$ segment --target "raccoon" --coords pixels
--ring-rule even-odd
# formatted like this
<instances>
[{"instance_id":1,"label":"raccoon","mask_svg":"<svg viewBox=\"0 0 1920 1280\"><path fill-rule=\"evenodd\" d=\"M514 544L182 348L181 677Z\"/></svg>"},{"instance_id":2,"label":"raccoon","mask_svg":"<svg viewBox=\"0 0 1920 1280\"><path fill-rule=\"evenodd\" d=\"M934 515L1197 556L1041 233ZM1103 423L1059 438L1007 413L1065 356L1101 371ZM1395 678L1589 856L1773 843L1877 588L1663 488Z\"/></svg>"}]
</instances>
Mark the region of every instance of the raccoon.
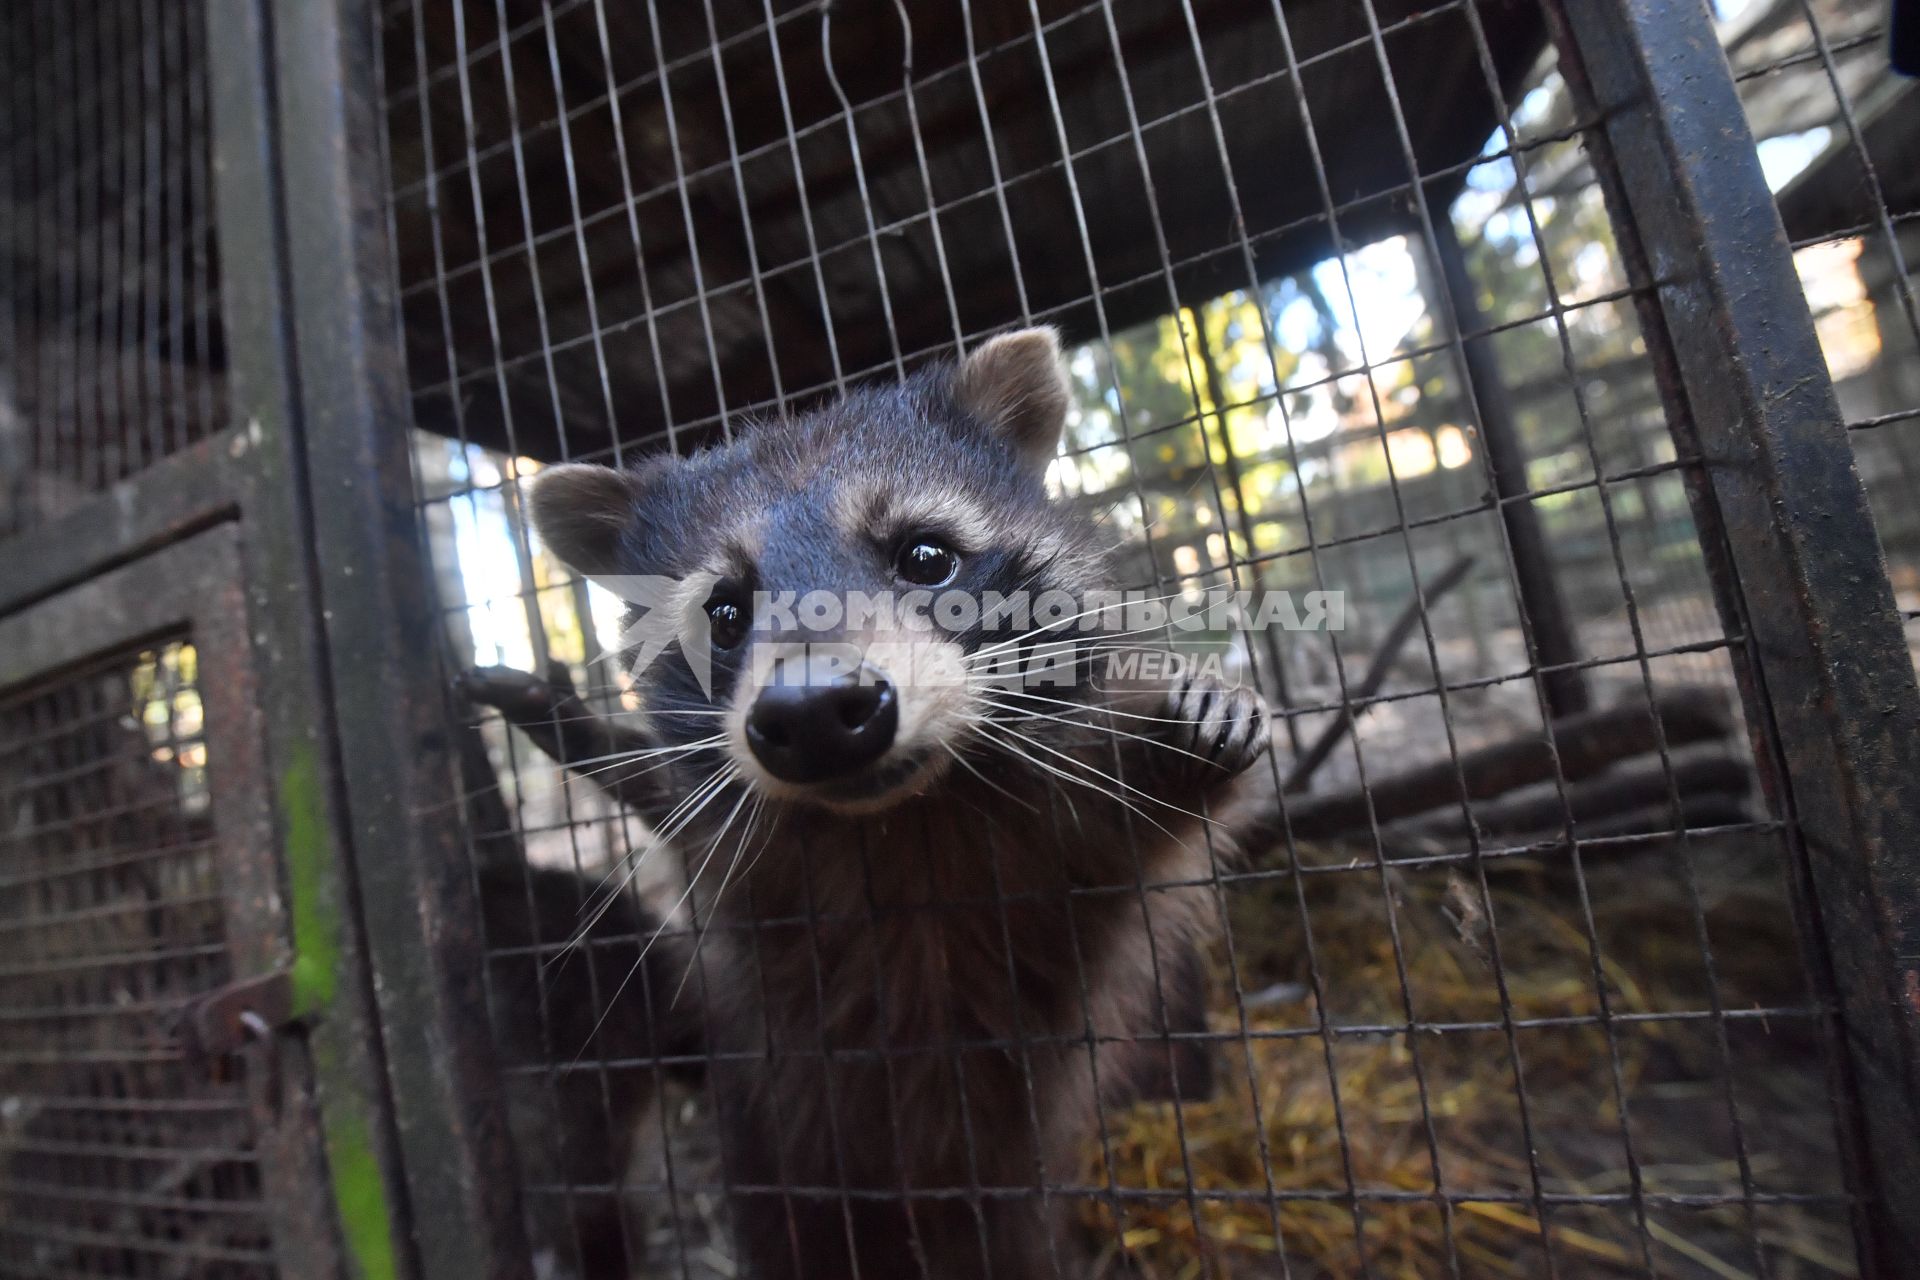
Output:
<instances>
[{"instance_id":1,"label":"raccoon","mask_svg":"<svg viewBox=\"0 0 1920 1280\"><path fill-rule=\"evenodd\" d=\"M1080 1154L1104 1105L1129 1096L1200 1096L1209 1086L1203 1028L1210 859L1231 853L1208 817L1268 746L1267 717L1257 693L1201 678L1166 687L1114 687L1093 659L1128 637L1082 626L1079 608L1007 629L975 616L803 618L769 604L811 593L961 592L979 601L1059 593L1076 603L1112 586L1099 532L1086 516L1049 499L1044 480L1071 402L1057 334L1042 327L995 337L962 359L745 432L726 445L625 470L566 464L540 474L530 504L541 539L578 573L689 583L681 607L703 624L705 651L673 649L632 671L639 713L596 719L571 692L505 670L475 672L467 684L562 762L597 761L595 779L643 816L683 858L698 980L637 966L642 980L697 999L738 1248L753 1274L768 1280L1037 1278L1083 1274L1057 1188L1085 1185ZM998 657L1062 660L1043 689L981 678Z\"/></svg>"}]
</instances>

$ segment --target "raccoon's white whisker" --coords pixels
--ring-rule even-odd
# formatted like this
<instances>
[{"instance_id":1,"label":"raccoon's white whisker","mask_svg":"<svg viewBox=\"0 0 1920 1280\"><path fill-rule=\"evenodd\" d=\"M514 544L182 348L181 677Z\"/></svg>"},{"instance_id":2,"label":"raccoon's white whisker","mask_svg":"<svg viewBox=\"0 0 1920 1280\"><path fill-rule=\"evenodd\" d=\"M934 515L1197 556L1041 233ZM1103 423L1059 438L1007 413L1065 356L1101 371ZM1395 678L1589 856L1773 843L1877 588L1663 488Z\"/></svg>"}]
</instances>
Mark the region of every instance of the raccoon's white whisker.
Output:
<instances>
[{"instance_id":1,"label":"raccoon's white whisker","mask_svg":"<svg viewBox=\"0 0 1920 1280\"><path fill-rule=\"evenodd\" d=\"M537 717L537 722L543 725L560 725L609 721L618 716L631 716L644 714L638 711L623 708L618 710L604 713L589 711L581 714L561 715L544 715ZM496 720L511 725L516 722L495 710L493 716L483 715L474 722L476 726ZM489 705L488 710L493 710Z\"/></svg>"},{"instance_id":2,"label":"raccoon's white whisker","mask_svg":"<svg viewBox=\"0 0 1920 1280\"><path fill-rule=\"evenodd\" d=\"M974 657L994 653L1020 644L1034 635L1050 633L1076 620L1117 607L1125 608L1126 604L1117 605L1110 601L1052 621L1045 626L1031 629L1012 639L975 651ZM1177 591L1163 595L1125 602L1131 604L1155 603L1174 598L1185 593ZM1162 630L1162 626L1140 630Z\"/></svg>"},{"instance_id":3,"label":"raccoon's white whisker","mask_svg":"<svg viewBox=\"0 0 1920 1280\"><path fill-rule=\"evenodd\" d=\"M1163 625L1117 632L1088 631L1055 639L1045 639L1027 643L1036 636L1047 634L1043 632L1029 632L1017 642L1025 647L1025 657L1029 662L1035 657L1078 648L1097 650L1124 647L1147 649L1179 648L1179 641L1166 641L1159 645L1134 643L1129 638L1164 631ZM970 667L1006 655L1008 660L1017 661L1023 655L1011 654L1004 648L991 652L980 650L963 658L963 663ZM1196 645L1213 642L1209 639L1189 642Z\"/></svg>"},{"instance_id":4,"label":"raccoon's white whisker","mask_svg":"<svg viewBox=\"0 0 1920 1280\"><path fill-rule=\"evenodd\" d=\"M736 768L729 762L723 764L693 786L685 797L663 817L660 826L656 828L654 842L634 860L636 864L654 847L666 843L668 837L661 832L672 823L685 807L697 800L706 789L714 785L725 786L725 780L720 776ZM617 866L605 875L596 887L596 892L621 869ZM668 761L638 771L634 776L640 776L659 768Z\"/></svg>"},{"instance_id":5,"label":"raccoon's white whisker","mask_svg":"<svg viewBox=\"0 0 1920 1280\"><path fill-rule=\"evenodd\" d=\"M978 740L995 749L1006 753L1048 773L1059 775L1067 780L1086 785L1083 780L1068 774L1047 762L1036 759L1017 745L990 732L989 726L991 722L983 722L975 728ZM1073 802L1071 792L1063 790L1056 793L1061 801L1067 806L1076 830L1082 830L1083 826L1077 807ZM1122 797L1111 797L1123 804L1127 803ZM1106 792L1095 787L1096 791L1105 796Z\"/></svg>"},{"instance_id":6,"label":"raccoon's white whisker","mask_svg":"<svg viewBox=\"0 0 1920 1280\"><path fill-rule=\"evenodd\" d=\"M695 872L696 878L704 869L707 862L711 860L734 820L742 810L752 803L747 826L743 833L751 827L752 814L757 811L763 796L750 787L742 790L740 797L726 819L702 852Z\"/></svg>"},{"instance_id":7,"label":"raccoon's white whisker","mask_svg":"<svg viewBox=\"0 0 1920 1280\"><path fill-rule=\"evenodd\" d=\"M983 730L983 735L988 737L1004 750L1029 764L1066 781L1088 789L1120 805L1165 832L1166 828L1155 821L1136 805L1123 796L1109 790L1094 780L1071 772L1038 758L1014 744ZM1081 825L1077 809L1073 804L1068 793L1062 792L1062 798L1068 805L1077 829Z\"/></svg>"},{"instance_id":8,"label":"raccoon's white whisker","mask_svg":"<svg viewBox=\"0 0 1920 1280\"><path fill-rule=\"evenodd\" d=\"M690 745L676 750L678 754L656 760L621 777L620 781L630 781L679 762L679 757L698 750L711 749L722 744L724 739L716 741ZM569 774L562 782L585 779L590 780L598 775L622 768L633 761L624 759L590 770L575 770L568 766Z\"/></svg>"},{"instance_id":9,"label":"raccoon's white whisker","mask_svg":"<svg viewBox=\"0 0 1920 1280\"><path fill-rule=\"evenodd\" d=\"M680 806L684 806L692 798L711 785L714 785L714 775L708 772L708 775L693 787L693 791L683 798L679 806L674 806L674 808L662 822L671 820L674 815L680 813ZM667 835L660 835L659 831L655 831L655 842L640 852L633 864L635 870L652 851L657 845L666 843ZM675 764L670 760L661 760L655 764L649 764L645 770L636 770L627 777L642 777L656 770L661 770L670 764ZM607 887L607 881L611 881L612 877L620 870L620 863L613 866L611 871L607 871L607 875L603 875L599 884L592 888L594 893ZM732 781L732 776L727 779L722 779L718 785L723 788L728 781Z\"/></svg>"},{"instance_id":10,"label":"raccoon's white whisker","mask_svg":"<svg viewBox=\"0 0 1920 1280\"><path fill-rule=\"evenodd\" d=\"M1008 651L1040 644L1060 644L1084 638L1089 640L1104 637L1122 637L1164 631L1167 624L1115 632L1103 632L1090 628L1083 629L1076 634L1060 635L1074 622L1102 610L1090 610L1031 628L1005 640L984 646L965 656L970 663L987 659ZM1058 636L1053 640L1039 639L1048 636Z\"/></svg>"},{"instance_id":11,"label":"raccoon's white whisker","mask_svg":"<svg viewBox=\"0 0 1920 1280\"><path fill-rule=\"evenodd\" d=\"M1202 755L1146 735L1117 729L1111 726L1052 713L1047 713L1002 702L982 696L981 700L989 705L1027 717L1048 720L1088 729L1120 738L1126 738L1197 759L1206 759Z\"/></svg>"},{"instance_id":12,"label":"raccoon's white whisker","mask_svg":"<svg viewBox=\"0 0 1920 1280\"><path fill-rule=\"evenodd\" d=\"M748 877L759 859L771 845L782 811L775 806L767 827L766 834L745 867L740 873L741 880Z\"/></svg>"},{"instance_id":13,"label":"raccoon's white whisker","mask_svg":"<svg viewBox=\"0 0 1920 1280\"><path fill-rule=\"evenodd\" d=\"M697 866L689 862L691 871L686 888L668 911L663 914L661 925L642 947L635 963L636 970L676 914L690 900L721 842L743 808L757 794L749 788L742 791L741 795L700 857ZM745 837L743 832L742 844L737 844L727 872L723 877L721 890L724 891L726 880L738 858ZM700 941L705 937L704 924L696 937L694 946L696 954ZM685 982L684 974L682 981L676 989L672 998L676 1002ZM692 967L690 958L688 975Z\"/></svg>"},{"instance_id":14,"label":"raccoon's white whisker","mask_svg":"<svg viewBox=\"0 0 1920 1280\"><path fill-rule=\"evenodd\" d=\"M1123 789L1148 801L1170 809L1185 816L1214 825L1219 825L1216 821L1182 808L1107 773L1079 758L1024 735L1004 724L1000 724L996 727L1031 745L1068 761L1108 783Z\"/></svg>"},{"instance_id":15,"label":"raccoon's white whisker","mask_svg":"<svg viewBox=\"0 0 1920 1280\"><path fill-rule=\"evenodd\" d=\"M996 690L1003 694L1071 708L1089 708L1089 704L1068 699L1049 697L1022 689L1001 688ZM1191 722L1183 717L1154 716L1141 713L1123 711L1113 707L1099 707L1102 714L1134 720L1172 724L1187 724Z\"/></svg>"},{"instance_id":16,"label":"raccoon's white whisker","mask_svg":"<svg viewBox=\"0 0 1920 1280\"><path fill-rule=\"evenodd\" d=\"M1115 541L1097 549L1094 554L1103 561L1112 553L1134 540L1134 535L1126 534ZM1097 527L1106 521L1126 498L1109 505L1104 513L1095 519L1093 526Z\"/></svg>"},{"instance_id":17,"label":"raccoon's white whisker","mask_svg":"<svg viewBox=\"0 0 1920 1280\"><path fill-rule=\"evenodd\" d=\"M1087 632L1079 642L1090 648L1128 648L1170 650L1204 648L1218 645L1218 641L1213 636L1200 636L1190 639L1171 638L1147 643L1133 642L1132 637L1163 631L1163 626L1115 632ZM1069 644L1069 639L1043 641L1043 646Z\"/></svg>"},{"instance_id":18,"label":"raccoon's white whisker","mask_svg":"<svg viewBox=\"0 0 1920 1280\"><path fill-rule=\"evenodd\" d=\"M1004 686L1010 682L1010 677L1018 676L1021 683L1039 683L1063 688L1068 687L1063 680L1053 679L1029 680L1029 675L1062 677L1068 672L1077 672L1082 681L1093 681L1100 673L1095 665L1101 658L1121 653L1134 653L1163 656L1177 651L1160 645L1116 641L1111 643L1095 643L1084 646L1085 652L1049 661L1046 665L1020 672L991 670L982 674L990 685ZM1119 682L1130 678L1123 669L1114 675Z\"/></svg>"},{"instance_id":19,"label":"raccoon's white whisker","mask_svg":"<svg viewBox=\"0 0 1920 1280\"><path fill-rule=\"evenodd\" d=\"M693 942L686 969L669 1002L677 1003L698 959L700 950L716 916L727 888L733 879L747 844L751 839L765 804L765 797L757 793L751 793L753 797L753 804L725 873ZM772 828L770 823L766 837L742 874L750 874L753 865L771 838ZM713 844L718 845L719 836ZM724 826L720 834L725 835Z\"/></svg>"},{"instance_id":20,"label":"raccoon's white whisker","mask_svg":"<svg viewBox=\"0 0 1920 1280\"><path fill-rule=\"evenodd\" d=\"M705 795L692 808L680 813L676 820L671 814L656 831L658 843L670 843L686 830L689 825L715 796L740 775L740 766L730 762L725 766L717 781L711 784Z\"/></svg>"},{"instance_id":21,"label":"raccoon's white whisker","mask_svg":"<svg viewBox=\"0 0 1920 1280\"><path fill-rule=\"evenodd\" d=\"M621 781L642 777L682 761L679 757L670 757L655 760L621 776ZM629 762L618 762L592 770L576 772L570 780L592 779L601 774L608 773L621 768ZM711 749L711 746L701 749Z\"/></svg>"},{"instance_id":22,"label":"raccoon's white whisker","mask_svg":"<svg viewBox=\"0 0 1920 1280\"><path fill-rule=\"evenodd\" d=\"M644 760L667 754L691 751L723 743L726 735L722 734L708 737L691 743L627 750L579 760L564 761L564 767L576 776L586 776L602 770L587 770L583 767L611 762L607 767L616 767L622 763Z\"/></svg>"},{"instance_id":23,"label":"raccoon's white whisker","mask_svg":"<svg viewBox=\"0 0 1920 1280\"><path fill-rule=\"evenodd\" d=\"M677 756L656 759L623 775L621 781L641 777L680 762L680 757L697 750L711 749L719 744L705 744L699 748L689 748L687 753L681 753ZM567 781L592 780L598 776L640 762L630 761L618 761L593 769L573 772Z\"/></svg>"},{"instance_id":24,"label":"raccoon's white whisker","mask_svg":"<svg viewBox=\"0 0 1920 1280\"><path fill-rule=\"evenodd\" d=\"M963 756L961 752L949 743L941 743L944 748L957 764L985 785L1011 801L1037 814L1037 809L988 778Z\"/></svg>"},{"instance_id":25,"label":"raccoon's white whisker","mask_svg":"<svg viewBox=\"0 0 1920 1280\"><path fill-rule=\"evenodd\" d=\"M1039 659L1044 659L1078 650L1086 650L1072 659L1073 666L1089 662L1100 653L1127 650L1164 653L1179 650L1179 642L1141 643L1131 641L1126 638L1139 632L1109 634L1089 633L1069 639L1046 641L1033 645L1025 655L1007 655L1007 662L1015 663L1023 661L1029 665ZM1012 675L1016 669L990 664L984 669L988 672L1005 669ZM1189 642L1195 647L1212 644L1211 639Z\"/></svg>"},{"instance_id":26,"label":"raccoon's white whisker","mask_svg":"<svg viewBox=\"0 0 1920 1280\"><path fill-rule=\"evenodd\" d=\"M1027 647L1036 650L1074 645L1101 646L1116 645L1133 637L1166 632L1171 622L1158 625L1115 631L1087 630L1053 639L1041 640ZM1190 639L1168 638L1160 642L1160 647L1175 649L1210 646L1219 643L1212 635L1202 635ZM1032 637L1051 633L1037 630L1028 633L1020 639L1023 644ZM1153 647L1137 645L1133 647Z\"/></svg>"},{"instance_id":27,"label":"raccoon's white whisker","mask_svg":"<svg viewBox=\"0 0 1920 1280\"><path fill-rule=\"evenodd\" d=\"M642 946L635 960L610 997L571 1064L576 1067L600 1029L643 964L652 947L663 934L675 915L693 892L709 857L689 879L688 887L669 910L663 914L660 925ZM714 840L716 845L748 798L749 792L744 791ZM725 788L719 787L713 789L697 808L681 821L683 826ZM729 766L728 774L738 773L737 766Z\"/></svg>"},{"instance_id":28,"label":"raccoon's white whisker","mask_svg":"<svg viewBox=\"0 0 1920 1280\"><path fill-rule=\"evenodd\" d=\"M717 735L696 743L688 743L683 747L647 747L629 752L623 750L604 756L589 756L584 760L554 760L561 769L561 779L556 787L563 787L578 777L591 777L606 770L614 770L627 762L670 752L687 752L705 747L719 747L726 742L726 735ZM418 809L416 814L433 814L465 804L474 797L502 790L497 782L489 787L473 787L442 803ZM527 787L528 775L520 775L520 797L550 793L548 787ZM634 770L634 777L642 777L667 764L672 764L672 760L661 760L642 770ZM593 770L582 770L583 764L598 764L604 760L613 760L611 765ZM588 720L588 716L578 716L578 720Z\"/></svg>"},{"instance_id":29,"label":"raccoon's white whisker","mask_svg":"<svg viewBox=\"0 0 1920 1280\"><path fill-rule=\"evenodd\" d=\"M669 842L675 834L738 774L738 766L729 763L721 766L699 784L661 821L654 844L631 859L617 885L607 889L607 883L623 870L618 864L606 874L594 891L603 895L585 920L548 964L556 963L581 944L620 896L626 892L652 849ZM691 805L691 811L678 818Z\"/></svg>"}]
</instances>

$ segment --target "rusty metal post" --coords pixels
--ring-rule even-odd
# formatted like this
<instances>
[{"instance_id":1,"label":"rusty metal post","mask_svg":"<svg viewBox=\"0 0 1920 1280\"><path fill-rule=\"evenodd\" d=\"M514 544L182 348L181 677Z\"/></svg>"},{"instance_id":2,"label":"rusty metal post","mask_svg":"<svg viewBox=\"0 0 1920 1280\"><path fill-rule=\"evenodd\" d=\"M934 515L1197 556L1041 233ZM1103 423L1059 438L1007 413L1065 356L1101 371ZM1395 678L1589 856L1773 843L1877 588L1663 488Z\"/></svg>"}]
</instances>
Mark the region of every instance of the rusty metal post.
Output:
<instances>
[{"instance_id":1,"label":"rusty metal post","mask_svg":"<svg viewBox=\"0 0 1920 1280\"><path fill-rule=\"evenodd\" d=\"M1432 220L1436 254L1445 280L1450 322L1463 341L1465 377L1469 380L1501 516L1506 527L1519 601L1530 626L1544 694L1554 719L1586 711L1590 702L1573 627L1559 585L1539 515L1528 495L1526 457L1510 398L1489 337L1472 337L1486 327L1476 300L1477 293L1450 218L1439 215Z\"/></svg>"},{"instance_id":2,"label":"rusty metal post","mask_svg":"<svg viewBox=\"0 0 1920 1280\"><path fill-rule=\"evenodd\" d=\"M322 670L345 845L374 989L414 1248L422 1280L529 1280L532 1263L485 1001L479 917L460 834L455 745L431 641L439 624L412 502L408 402L392 285L395 273L383 209L382 118L374 83L374 0L223 0L259 7L269 44L276 193L273 234L285 283L279 319L287 343L289 412L294 419L314 587L323 624Z\"/></svg>"},{"instance_id":3,"label":"rusty metal post","mask_svg":"<svg viewBox=\"0 0 1920 1280\"><path fill-rule=\"evenodd\" d=\"M1920 864L1911 844L1920 820L1920 697L1867 500L1784 233L1716 33L1700 0L1583 0L1552 5L1563 70L1584 117L1605 122L1589 139L1634 282L1652 290L1642 321L1679 451L1702 460L1694 495L1705 550L1730 634L1741 635L1742 693L1771 802L1804 864L1812 929L1822 941L1843 1025L1859 1155L1866 1167L1867 1265L1877 1274L1903 1274L1920 1252Z\"/></svg>"}]
</instances>

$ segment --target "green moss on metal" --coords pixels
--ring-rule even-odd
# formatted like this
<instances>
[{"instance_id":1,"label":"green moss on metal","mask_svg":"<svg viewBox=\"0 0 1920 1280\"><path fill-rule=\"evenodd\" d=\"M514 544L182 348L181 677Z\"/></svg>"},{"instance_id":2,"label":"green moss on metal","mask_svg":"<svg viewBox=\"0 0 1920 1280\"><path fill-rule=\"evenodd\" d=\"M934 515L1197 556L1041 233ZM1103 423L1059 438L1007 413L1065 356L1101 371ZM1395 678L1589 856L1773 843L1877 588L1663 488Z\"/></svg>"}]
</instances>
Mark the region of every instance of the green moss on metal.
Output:
<instances>
[{"instance_id":1,"label":"green moss on metal","mask_svg":"<svg viewBox=\"0 0 1920 1280\"><path fill-rule=\"evenodd\" d=\"M324 1129L333 1193L349 1252L360 1280L394 1280L397 1274L391 1216L366 1114L356 1105L344 1105L337 1096L325 1111Z\"/></svg>"},{"instance_id":2,"label":"green moss on metal","mask_svg":"<svg viewBox=\"0 0 1920 1280\"><path fill-rule=\"evenodd\" d=\"M332 1003L339 974L341 921L329 867L331 844L327 835L327 820L319 770L311 749L302 745L282 775L279 798L285 833L284 859L287 870L295 960L292 967L295 1012L299 1016L312 1015Z\"/></svg>"},{"instance_id":3,"label":"green moss on metal","mask_svg":"<svg viewBox=\"0 0 1920 1280\"><path fill-rule=\"evenodd\" d=\"M327 815L319 769L311 749L300 745L281 776L278 799L285 832L283 856L287 874L294 952L291 971L296 1017L321 1015L334 999L340 978L343 923L333 877ZM321 1123L333 1196L352 1266L359 1280L394 1280L398 1271L385 1185L374 1146L370 1117L334 1036L320 1035L313 1042L317 1080L322 1091Z\"/></svg>"}]
</instances>

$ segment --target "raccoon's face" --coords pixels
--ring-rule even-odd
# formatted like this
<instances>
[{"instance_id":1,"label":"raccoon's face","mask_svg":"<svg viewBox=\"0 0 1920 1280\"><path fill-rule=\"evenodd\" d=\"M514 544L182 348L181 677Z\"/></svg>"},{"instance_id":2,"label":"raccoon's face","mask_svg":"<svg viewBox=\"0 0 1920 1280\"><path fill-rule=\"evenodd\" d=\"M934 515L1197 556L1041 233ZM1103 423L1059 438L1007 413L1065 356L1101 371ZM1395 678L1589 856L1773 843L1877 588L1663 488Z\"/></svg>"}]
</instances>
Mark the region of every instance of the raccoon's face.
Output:
<instances>
[{"instance_id":1,"label":"raccoon's face","mask_svg":"<svg viewBox=\"0 0 1920 1280\"><path fill-rule=\"evenodd\" d=\"M627 471L575 465L552 468L537 480L531 506L541 536L568 565L650 609L628 635L674 636L671 648L642 643L625 654L655 737L678 748L688 777L717 777L729 767L761 794L856 812L880 809L937 786L984 722L1049 711L1044 698L1067 698L1080 684L1074 647L1045 635L1051 686L1037 702L1003 694L1006 661L1032 663L1038 635L1031 602L1048 601L1056 619L1105 580L1086 522L1049 502L1042 479L1063 427L1069 396L1054 332L1035 328L991 340L956 366L918 374L900 386L864 389L799 420L763 425L725 446Z\"/></svg>"}]
</instances>

